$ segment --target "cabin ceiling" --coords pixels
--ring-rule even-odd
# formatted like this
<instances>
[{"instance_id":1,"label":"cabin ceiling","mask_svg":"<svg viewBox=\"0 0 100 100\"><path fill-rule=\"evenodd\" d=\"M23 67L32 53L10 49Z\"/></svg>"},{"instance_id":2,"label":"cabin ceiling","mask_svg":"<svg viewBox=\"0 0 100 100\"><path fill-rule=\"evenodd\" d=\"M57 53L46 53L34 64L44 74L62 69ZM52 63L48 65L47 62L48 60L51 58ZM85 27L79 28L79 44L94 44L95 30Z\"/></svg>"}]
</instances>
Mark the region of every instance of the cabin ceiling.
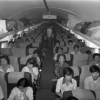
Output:
<instances>
[{"instance_id":1,"label":"cabin ceiling","mask_svg":"<svg viewBox=\"0 0 100 100\"><path fill-rule=\"evenodd\" d=\"M100 20L100 0L46 0L50 13L50 14L54 14L61 17L62 18L68 19L67 18L69 17L67 17L69 13L73 14L84 20L89 21ZM28 18L35 19L42 18L43 13L44 14L48 14L47 10L43 1L44 0L0 0L0 17L1 19L8 18L13 18L18 19L22 17L26 17L25 16Z\"/></svg>"}]
</instances>

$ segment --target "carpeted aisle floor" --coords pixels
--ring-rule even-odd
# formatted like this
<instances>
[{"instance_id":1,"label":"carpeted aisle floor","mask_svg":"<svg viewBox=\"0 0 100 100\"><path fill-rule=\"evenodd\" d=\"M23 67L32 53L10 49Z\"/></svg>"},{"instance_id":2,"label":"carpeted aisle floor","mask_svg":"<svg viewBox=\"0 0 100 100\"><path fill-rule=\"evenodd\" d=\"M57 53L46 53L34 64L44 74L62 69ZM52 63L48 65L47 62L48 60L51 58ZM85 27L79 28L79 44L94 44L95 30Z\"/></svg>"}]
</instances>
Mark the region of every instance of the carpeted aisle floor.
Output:
<instances>
[{"instance_id":1,"label":"carpeted aisle floor","mask_svg":"<svg viewBox=\"0 0 100 100\"><path fill-rule=\"evenodd\" d=\"M41 81L41 85L37 92L36 100L54 100L54 94L51 92L52 84L51 80L55 78L53 72L53 50L51 48L53 47L47 49L47 51L46 56L47 54L47 58L44 59L43 63L42 76Z\"/></svg>"}]
</instances>

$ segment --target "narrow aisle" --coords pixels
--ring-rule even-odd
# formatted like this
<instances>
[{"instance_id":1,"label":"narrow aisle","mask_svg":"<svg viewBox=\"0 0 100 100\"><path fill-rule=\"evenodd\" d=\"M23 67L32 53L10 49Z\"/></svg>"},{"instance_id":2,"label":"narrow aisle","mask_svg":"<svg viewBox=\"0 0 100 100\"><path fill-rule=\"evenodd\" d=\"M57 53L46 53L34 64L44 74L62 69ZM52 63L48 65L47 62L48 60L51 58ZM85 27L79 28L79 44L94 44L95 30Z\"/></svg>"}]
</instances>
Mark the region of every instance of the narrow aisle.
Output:
<instances>
[{"instance_id":1,"label":"narrow aisle","mask_svg":"<svg viewBox=\"0 0 100 100\"><path fill-rule=\"evenodd\" d=\"M53 49L49 48L47 50L47 58L44 59L43 64L42 74L41 83L40 89L38 89L37 93L36 100L53 100L54 94L51 92L52 84L51 80L54 78L53 69Z\"/></svg>"}]
</instances>

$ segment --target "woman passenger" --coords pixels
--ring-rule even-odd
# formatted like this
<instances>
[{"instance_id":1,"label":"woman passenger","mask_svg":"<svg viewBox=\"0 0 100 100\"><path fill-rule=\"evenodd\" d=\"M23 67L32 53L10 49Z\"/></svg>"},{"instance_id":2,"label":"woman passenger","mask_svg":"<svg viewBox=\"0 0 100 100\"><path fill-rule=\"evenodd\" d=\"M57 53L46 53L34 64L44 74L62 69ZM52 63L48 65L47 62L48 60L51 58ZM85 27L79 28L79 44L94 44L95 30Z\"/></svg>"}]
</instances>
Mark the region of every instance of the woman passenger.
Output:
<instances>
[{"instance_id":1,"label":"woman passenger","mask_svg":"<svg viewBox=\"0 0 100 100\"><path fill-rule=\"evenodd\" d=\"M25 78L20 79L17 83L17 86L14 88L13 89L11 92L11 94L9 96L7 100L33 100L33 91L31 87L30 88L29 83L27 79Z\"/></svg>"},{"instance_id":2,"label":"woman passenger","mask_svg":"<svg viewBox=\"0 0 100 100\"><path fill-rule=\"evenodd\" d=\"M66 56L63 54L62 53L59 57L57 63L56 61L54 68L55 66L54 74L55 72L55 74L58 78L62 76L63 76L63 71L62 73L63 68L68 67L70 66L65 62L66 60Z\"/></svg>"}]
</instances>

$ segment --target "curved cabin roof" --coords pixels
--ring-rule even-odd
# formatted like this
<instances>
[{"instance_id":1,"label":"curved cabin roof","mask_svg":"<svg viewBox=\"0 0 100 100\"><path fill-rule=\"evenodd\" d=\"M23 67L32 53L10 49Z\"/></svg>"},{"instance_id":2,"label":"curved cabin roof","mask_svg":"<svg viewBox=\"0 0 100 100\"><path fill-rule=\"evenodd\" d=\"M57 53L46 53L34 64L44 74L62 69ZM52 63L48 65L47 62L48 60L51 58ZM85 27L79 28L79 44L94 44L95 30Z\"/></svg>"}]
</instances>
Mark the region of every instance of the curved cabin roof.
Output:
<instances>
[{"instance_id":1,"label":"curved cabin roof","mask_svg":"<svg viewBox=\"0 0 100 100\"><path fill-rule=\"evenodd\" d=\"M100 18L100 1L98 0L0 0L0 16L1 20L3 18L14 18L18 19L25 16L28 18L32 18L36 19L41 18L43 14L48 14L47 10L45 6L44 1L46 1L48 7L50 12L50 14L54 14L61 17L62 18L63 18L67 19L67 15L70 13L75 15L84 20L90 21L99 20Z\"/></svg>"}]
</instances>

